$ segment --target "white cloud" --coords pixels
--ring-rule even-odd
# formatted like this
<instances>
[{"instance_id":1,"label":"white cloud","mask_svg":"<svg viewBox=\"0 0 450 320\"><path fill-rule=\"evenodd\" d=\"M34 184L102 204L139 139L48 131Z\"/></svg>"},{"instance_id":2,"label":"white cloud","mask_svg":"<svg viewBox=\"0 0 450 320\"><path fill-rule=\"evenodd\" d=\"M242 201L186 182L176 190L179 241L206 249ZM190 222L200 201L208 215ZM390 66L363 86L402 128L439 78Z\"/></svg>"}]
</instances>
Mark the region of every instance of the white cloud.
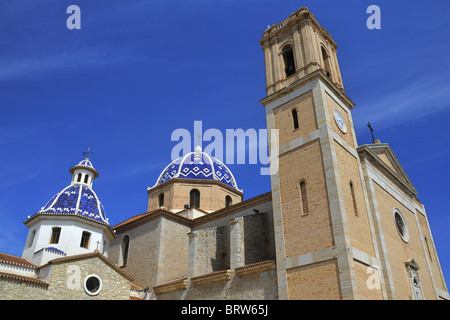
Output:
<instances>
[{"instance_id":1,"label":"white cloud","mask_svg":"<svg viewBox=\"0 0 450 320\"><path fill-rule=\"evenodd\" d=\"M386 128L413 120L417 120L418 118L437 113L450 108L450 92L448 89L450 86L450 78L446 75L425 78L406 82L398 89L384 96L380 97L380 99L371 101L367 103L360 103L353 112L355 119L354 124L361 127L366 126L367 121L373 123L377 123L378 128L382 127Z\"/></svg>"},{"instance_id":2,"label":"white cloud","mask_svg":"<svg viewBox=\"0 0 450 320\"><path fill-rule=\"evenodd\" d=\"M107 50L93 49L88 50L75 50L71 52L65 52L51 55L27 57L7 59L3 59L0 63L0 80L7 80L13 78L35 77L43 74L61 69L87 65L112 63L122 61L116 56L112 58L106 54Z\"/></svg>"}]
</instances>

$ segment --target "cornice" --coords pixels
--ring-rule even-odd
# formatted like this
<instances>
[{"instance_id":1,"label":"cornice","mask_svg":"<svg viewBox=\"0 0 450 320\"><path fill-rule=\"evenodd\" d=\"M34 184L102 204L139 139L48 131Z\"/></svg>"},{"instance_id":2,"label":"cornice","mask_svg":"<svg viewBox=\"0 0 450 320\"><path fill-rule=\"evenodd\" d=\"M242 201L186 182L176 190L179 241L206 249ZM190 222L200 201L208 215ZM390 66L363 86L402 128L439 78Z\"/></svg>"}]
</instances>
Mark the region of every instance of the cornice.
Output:
<instances>
[{"instance_id":1,"label":"cornice","mask_svg":"<svg viewBox=\"0 0 450 320\"><path fill-rule=\"evenodd\" d=\"M46 282L42 280L36 278L28 277L20 275L7 273L3 272L0 272L0 278L5 278L17 281L22 281L32 283L39 286L48 287L49 284Z\"/></svg>"},{"instance_id":2,"label":"cornice","mask_svg":"<svg viewBox=\"0 0 450 320\"><path fill-rule=\"evenodd\" d=\"M191 283L194 285L199 285L213 283L213 282L226 281L230 279L231 275L231 271L228 269L225 270L217 271L197 276L190 278Z\"/></svg>"},{"instance_id":3,"label":"cornice","mask_svg":"<svg viewBox=\"0 0 450 320\"><path fill-rule=\"evenodd\" d=\"M354 108L355 104L346 94L346 93L327 77L322 69L318 69L304 77L301 78L293 82L289 85L280 89L259 101L264 106L277 99L305 85L310 82L319 79L328 86L329 89L350 109ZM281 81L287 81L286 80Z\"/></svg>"},{"instance_id":4,"label":"cornice","mask_svg":"<svg viewBox=\"0 0 450 320\"><path fill-rule=\"evenodd\" d=\"M158 191L176 183L199 184L213 185L217 185L242 197L243 196L243 192L227 185L222 182L215 180L209 180L193 179L177 178L173 178L159 185L147 189L147 194L154 193L152 192Z\"/></svg>"},{"instance_id":5,"label":"cornice","mask_svg":"<svg viewBox=\"0 0 450 320\"><path fill-rule=\"evenodd\" d=\"M112 228L117 233L121 233L125 231L136 227L153 220L162 217L164 217L183 224L191 228L226 216L238 212L272 200L272 196L271 192L268 192L259 196L249 199L219 210L215 211L194 219L189 219L178 214L161 208L132 217L116 225Z\"/></svg>"},{"instance_id":6,"label":"cornice","mask_svg":"<svg viewBox=\"0 0 450 320\"><path fill-rule=\"evenodd\" d=\"M181 278L183 279L179 279L162 284L153 287L153 291L157 294L165 293L167 292L179 290L183 290L187 288L188 279L186 278Z\"/></svg>"},{"instance_id":7,"label":"cornice","mask_svg":"<svg viewBox=\"0 0 450 320\"><path fill-rule=\"evenodd\" d=\"M91 218L85 216L72 213L53 213L41 212L37 212L37 213L27 219L23 222L26 225L36 220L36 222L45 217L59 218L76 220L78 219L82 219L91 223L97 226L98 227L102 227L106 229L109 233L112 238L116 237L115 236L114 232L110 225Z\"/></svg>"},{"instance_id":8,"label":"cornice","mask_svg":"<svg viewBox=\"0 0 450 320\"><path fill-rule=\"evenodd\" d=\"M197 226L217 219L224 217L243 210L254 207L254 206L271 201L272 199L272 195L271 191L261 195L247 200L230 206L213 212L208 214L204 216L199 217L193 220L193 226Z\"/></svg>"},{"instance_id":9,"label":"cornice","mask_svg":"<svg viewBox=\"0 0 450 320\"><path fill-rule=\"evenodd\" d=\"M313 14L312 14L307 7L303 7L294 12L286 19L276 25L274 24L267 29L263 33L263 37L260 41L261 46L265 46L267 42L271 41L275 38L279 37L283 37L287 34L288 26L296 25L303 26L311 26L316 29L321 31L327 40L330 41L334 48L337 48L337 44L325 28L321 26Z\"/></svg>"},{"instance_id":10,"label":"cornice","mask_svg":"<svg viewBox=\"0 0 450 320\"><path fill-rule=\"evenodd\" d=\"M164 217L169 219L186 225L187 226L192 227L192 220L184 217L180 215L161 208L135 216L128 219L120 223L113 227L116 233L121 233L125 231L136 227L148 222L159 218Z\"/></svg>"},{"instance_id":11,"label":"cornice","mask_svg":"<svg viewBox=\"0 0 450 320\"><path fill-rule=\"evenodd\" d=\"M404 174L407 180L392 169L373 151L369 148L374 145L362 145L357 148L358 153L362 157L368 160L372 165L378 169L390 180L408 195L415 198L418 194L417 190L414 187L407 177L405 172ZM389 148L386 143L379 146L384 147Z\"/></svg>"},{"instance_id":12,"label":"cornice","mask_svg":"<svg viewBox=\"0 0 450 320\"><path fill-rule=\"evenodd\" d=\"M238 276L245 276L251 274L258 273L262 273L262 272L276 269L276 264L274 259L269 259L271 260L267 260L251 264L236 268L235 271Z\"/></svg>"}]
</instances>

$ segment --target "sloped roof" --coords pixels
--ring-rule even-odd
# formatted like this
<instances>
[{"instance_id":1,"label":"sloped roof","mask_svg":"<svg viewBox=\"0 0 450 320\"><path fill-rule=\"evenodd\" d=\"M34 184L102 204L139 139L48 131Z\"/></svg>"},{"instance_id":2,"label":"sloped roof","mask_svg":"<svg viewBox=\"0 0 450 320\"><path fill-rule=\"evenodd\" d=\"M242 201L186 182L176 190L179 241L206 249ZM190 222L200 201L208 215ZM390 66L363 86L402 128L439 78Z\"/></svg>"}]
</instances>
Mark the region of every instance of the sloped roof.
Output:
<instances>
[{"instance_id":1,"label":"sloped roof","mask_svg":"<svg viewBox=\"0 0 450 320\"><path fill-rule=\"evenodd\" d=\"M103 255L97 250L94 251L94 252L83 254L68 256L54 259L50 261L45 265L40 267L41 268L47 265L54 264L56 264L69 261L85 259L94 257L98 257L100 259L123 276L128 280L130 281L134 281L134 278L120 268L110 260Z\"/></svg>"},{"instance_id":2,"label":"sloped roof","mask_svg":"<svg viewBox=\"0 0 450 320\"><path fill-rule=\"evenodd\" d=\"M363 145L357 148L359 154L367 160L388 178L400 187L407 193L415 197L418 193L399 161L390 147L387 143L377 143L373 144L369 144Z\"/></svg>"},{"instance_id":3,"label":"sloped roof","mask_svg":"<svg viewBox=\"0 0 450 320\"><path fill-rule=\"evenodd\" d=\"M34 268L38 267L27 259L12 255L0 252L0 263L5 263L9 264L22 266L30 268Z\"/></svg>"}]
</instances>

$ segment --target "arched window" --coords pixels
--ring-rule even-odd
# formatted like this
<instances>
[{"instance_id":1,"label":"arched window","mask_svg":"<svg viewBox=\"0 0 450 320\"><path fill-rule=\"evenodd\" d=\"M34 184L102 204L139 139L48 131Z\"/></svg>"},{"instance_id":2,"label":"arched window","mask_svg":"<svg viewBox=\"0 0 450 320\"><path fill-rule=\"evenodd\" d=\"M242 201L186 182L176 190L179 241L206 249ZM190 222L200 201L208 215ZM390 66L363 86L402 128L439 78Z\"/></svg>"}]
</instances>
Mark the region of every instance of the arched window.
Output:
<instances>
[{"instance_id":1,"label":"arched window","mask_svg":"<svg viewBox=\"0 0 450 320\"><path fill-rule=\"evenodd\" d=\"M81 182L82 175L80 172L77 176L77 182Z\"/></svg>"},{"instance_id":2,"label":"arched window","mask_svg":"<svg viewBox=\"0 0 450 320\"><path fill-rule=\"evenodd\" d=\"M287 45L283 48L282 52L285 69L286 78L292 75L296 72L296 70L294 56L292 47L290 45Z\"/></svg>"},{"instance_id":3,"label":"arched window","mask_svg":"<svg viewBox=\"0 0 450 320\"><path fill-rule=\"evenodd\" d=\"M356 216L360 216L359 215L357 207L356 199L354 189L353 183L354 182L350 181L349 185L352 198L354 213Z\"/></svg>"},{"instance_id":4,"label":"arched window","mask_svg":"<svg viewBox=\"0 0 450 320\"><path fill-rule=\"evenodd\" d=\"M226 208L227 207L228 207L232 205L232 199L228 194L225 199Z\"/></svg>"},{"instance_id":5,"label":"arched window","mask_svg":"<svg viewBox=\"0 0 450 320\"><path fill-rule=\"evenodd\" d=\"M121 257L120 266L125 266L127 265L129 250L129 244L130 240L128 235L127 235L122 239L121 246Z\"/></svg>"},{"instance_id":6,"label":"arched window","mask_svg":"<svg viewBox=\"0 0 450 320\"><path fill-rule=\"evenodd\" d=\"M296 128L297 130L299 126L298 119L298 112L296 108L294 108L293 110L292 108L291 114L292 112L293 125L294 131Z\"/></svg>"},{"instance_id":7,"label":"arched window","mask_svg":"<svg viewBox=\"0 0 450 320\"><path fill-rule=\"evenodd\" d=\"M419 269L420 269L415 260L415 259L412 258L405 262L405 266L410 280L411 290L411 298L414 300L424 300L424 296L421 284L421 277L419 273Z\"/></svg>"},{"instance_id":8,"label":"arched window","mask_svg":"<svg viewBox=\"0 0 450 320\"><path fill-rule=\"evenodd\" d=\"M84 183L87 184L88 184L89 177L90 176L86 174L84 179Z\"/></svg>"},{"instance_id":9,"label":"arched window","mask_svg":"<svg viewBox=\"0 0 450 320\"><path fill-rule=\"evenodd\" d=\"M327 76L331 78L331 63L330 58L324 47L321 47L322 56L325 68L325 69Z\"/></svg>"},{"instance_id":10,"label":"arched window","mask_svg":"<svg viewBox=\"0 0 450 320\"><path fill-rule=\"evenodd\" d=\"M199 190L195 189L192 189L190 193L190 207L195 207L200 208L200 194Z\"/></svg>"},{"instance_id":11,"label":"arched window","mask_svg":"<svg viewBox=\"0 0 450 320\"><path fill-rule=\"evenodd\" d=\"M57 244L59 241L61 230L61 228L59 227L56 227L52 228L52 234L50 242L52 244Z\"/></svg>"},{"instance_id":12,"label":"arched window","mask_svg":"<svg viewBox=\"0 0 450 320\"><path fill-rule=\"evenodd\" d=\"M305 180L301 180L299 186L300 184L300 189L302 204L302 214L307 214L309 213L308 208L307 192L306 187L306 182Z\"/></svg>"},{"instance_id":13,"label":"arched window","mask_svg":"<svg viewBox=\"0 0 450 320\"><path fill-rule=\"evenodd\" d=\"M31 234L30 239L29 239L27 247L31 247L34 241L36 233L36 230L33 230Z\"/></svg>"},{"instance_id":14,"label":"arched window","mask_svg":"<svg viewBox=\"0 0 450 320\"><path fill-rule=\"evenodd\" d=\"M80 247L88 249L89 243L91 233L87 232L88 231L83 231L80 244Z\"/></svg>"},{"instance_id":15,"label":"arched window","mask_svg":"<svg viewBox=\"0 0 450 320\"><path fill-rule=\"evenodd\" d=\"M158 198L158 201L159 207L163 207L164 205L164 193L161 193Z\"/></svg>"}]
</instances>

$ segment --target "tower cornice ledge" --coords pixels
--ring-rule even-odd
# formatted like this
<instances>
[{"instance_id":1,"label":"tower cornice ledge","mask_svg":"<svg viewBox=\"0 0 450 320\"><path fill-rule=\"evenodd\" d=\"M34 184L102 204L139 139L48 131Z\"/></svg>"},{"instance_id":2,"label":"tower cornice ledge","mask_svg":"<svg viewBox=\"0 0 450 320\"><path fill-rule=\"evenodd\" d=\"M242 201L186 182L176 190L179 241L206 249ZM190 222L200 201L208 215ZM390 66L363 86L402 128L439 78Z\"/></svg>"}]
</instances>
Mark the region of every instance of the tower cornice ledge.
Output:
<instances>
[{"instance_id":1,"label":"tower cornice ledge","mask_svg":"<svg viewBox=\"0 0 450 320\"><path fill-rule=\"evenodd\" d=\"M323 82L328 85L331 90L349 109L353 109L355 107L355 103L346 95L346 93L335 84L327 77L322 69L318 69L310 74L297 80L293 82L288 86L281 89L275 92L260 100L260 102L263 106L267 106L268 104L293 91L304 86L308 83L313 81L319 79Z\"/></svg>"},{"instance_id":2,"label":"tower cornice ledge","mask_svg":"<svg viewBox=\"0 0 450 320\"><path fill-rule=\"evenodd\" d=\"M263 32L263 37L260 41L260 44L263 46L268 42L275 38L279 36L283 36L288 25L292 25L301 24L299 25L308 24L314 26L318 30L320 30L327 39L327 40L331 42L334 47L338 47L336 43L326 29L319 24L315 17L308 8L303 7L292 13L289 17L276 25L274 24Z\"/></svg>"}]
</instances>

